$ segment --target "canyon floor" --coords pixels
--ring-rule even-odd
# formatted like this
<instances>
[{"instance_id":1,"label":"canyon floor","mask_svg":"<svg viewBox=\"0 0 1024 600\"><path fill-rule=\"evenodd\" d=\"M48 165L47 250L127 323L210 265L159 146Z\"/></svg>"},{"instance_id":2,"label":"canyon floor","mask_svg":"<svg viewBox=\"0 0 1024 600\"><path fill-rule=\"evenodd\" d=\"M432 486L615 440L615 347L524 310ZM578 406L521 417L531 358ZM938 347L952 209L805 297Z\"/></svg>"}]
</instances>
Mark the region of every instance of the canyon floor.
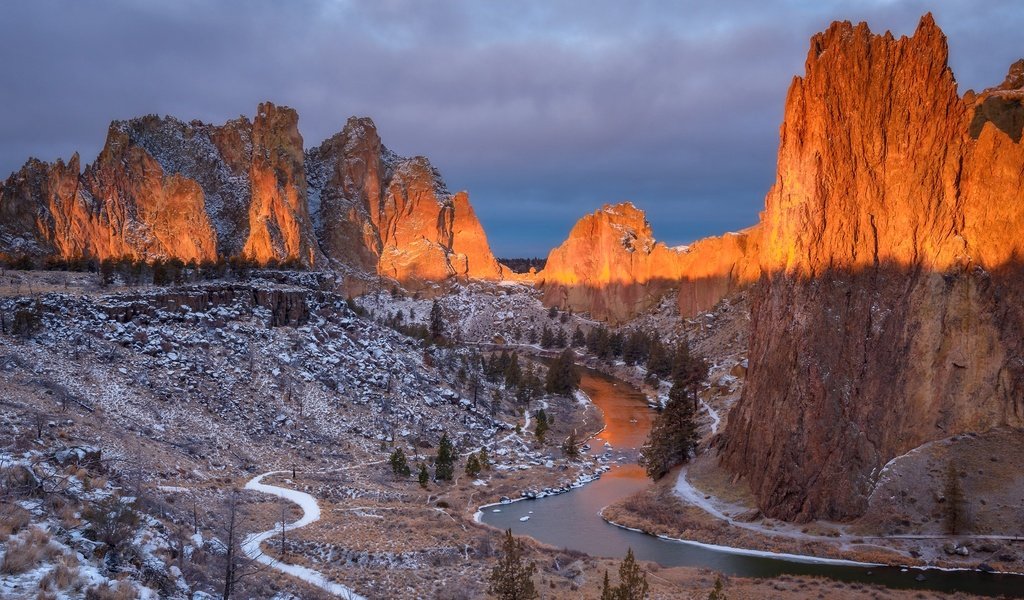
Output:
<instances>
[{"instance_id":1,"label":"canyon floor","mask_svg":"<svg viewBox=\"0 0 1024 600\"><path fill-rule=\"evenodd\" d=\"M548 312L530 287L473 283L418 296L389 291L347 302L331 277L313 273L263 272L245 280L200 282L166 287L100 287L93 273L7 272L0 277L0 310L5 320L0 342L0 482L0 597L139 597L200 598L218 596L227 571L229 542L300 519L309 509L248 487L258 475L270 472L260 483L306 494L316 502L319 519L256 544L266 556L323 576L303 579L248 559L236 560L236 591L245 597L316 598L329 593L317 581L343 586L366 598L482 598L500 547L501 532L475 522L476 507L531 490L564 489L598 475L614 458L566 458L559 444L573 429L583 439L602 428L601 414L581 399L547 395L531 404L554 417L545 442L534 436L530 413L502 385L481 379L476 394L462 371L473 372L473 353L498 342L527 356L549 353L533 341L544 327L588 328L596 324L583 316ZM702 419L708 447L743 385L746 299L740 295L695 319L682 321L668 300L637 321L671 339L686 334L713 363ZM544 597L597 597L605 569L615 574L619 562L529 543ZM915 593L809 578L747 579L732 577L723 580L729 598L923 597ZM412 467L430 461L442 433L448 433L462 457L487 446L493 466L476 478L466 475L459 460L453 481L419 485L414 477L395 477L386 461L395 447L403 448ZM718 575L708 570L647 565L653 598L706 598ZM460 344L430 347L383 324L401 310L406 323L426 323L433 300L435 296ZM741 538L699 508L680 507L685 531L698 539L732 538L755 547L772 547L756 531ZM653 403L667 393L667 384L648 379L642 369L580 357L582 361L645 387ZM703 458L690 468L695 485L729 501L734 486L716 487L722 476ZM672 508L673 480L650 488L664 512ZM887 483L894 491L912 483L895 464ZM1005 450L984 468L1013 468ZM832 554L825 543L800 549ZM891 517L861 524L892 527ZM608 510L624 520L628 504ZM17 320L29 330L7 334Z\"/></svg>"}]
</instances>

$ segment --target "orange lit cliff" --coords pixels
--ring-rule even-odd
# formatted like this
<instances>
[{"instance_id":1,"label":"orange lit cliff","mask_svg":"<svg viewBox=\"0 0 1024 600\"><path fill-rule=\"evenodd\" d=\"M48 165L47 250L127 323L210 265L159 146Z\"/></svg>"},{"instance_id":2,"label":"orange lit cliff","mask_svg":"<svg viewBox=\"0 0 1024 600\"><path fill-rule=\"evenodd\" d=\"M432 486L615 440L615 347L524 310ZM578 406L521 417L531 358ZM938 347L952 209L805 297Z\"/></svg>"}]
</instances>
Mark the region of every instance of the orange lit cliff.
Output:
<instances>
[{"instance_id":1,"label":"orange lit cliff","mask_svg":"<svg viewBox=\"0 0 1024 600\"><path fill-rule=\"evenodd\" d=\"M742 398L730 415L721 446L724 464L748 480L766 514L787 519L846 518L862 513L878 472L886 462L928 441L1004 425L1024 427L1024 278L1019 261L1024 252L1024 147L1021 143L1023 63L1015 65L1003 86L961 98L947 62L946 38L928 14L911 38L872 34L865 24L836 23L812 39L804 76L792 81L780 135L777 178L766 199L759 260L766 277L754 288L749 372Z\"/></svg>"}]
</instances>

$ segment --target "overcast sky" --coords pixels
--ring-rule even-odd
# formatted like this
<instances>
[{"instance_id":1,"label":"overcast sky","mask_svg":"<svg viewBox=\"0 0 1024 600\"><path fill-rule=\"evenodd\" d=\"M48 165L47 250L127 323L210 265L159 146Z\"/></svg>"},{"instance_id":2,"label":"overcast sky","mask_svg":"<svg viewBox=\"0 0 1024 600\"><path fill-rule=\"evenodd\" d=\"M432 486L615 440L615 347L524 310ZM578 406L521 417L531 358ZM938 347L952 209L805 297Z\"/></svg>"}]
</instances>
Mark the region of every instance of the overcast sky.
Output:
<instances>
[{"instance_id":1,"label":"overcast sky","mask_svg":"<svg viewBox=\"0 0 1024 600\"><path fill-rule=\"evenodd\" d=\"M784 96L793 75L802 73L809 37L835 20L868 21L875 32L912 33L922 13L931 10L949 38L952 66L963 91L1001 83L1009 63L1024 55L1024 3L1016 1L686 1L381 1L76 1L12 1L0 4L0 177L19 168L29 155L49 161L79 151L88 163L99 153L110 120L155 113L219 123L242 114L251 116L262 99L297 108L307 148L339 130L349 115L372 116L386 145L402 155L428 155L453 189L466 189L499 256L544 255L564 238L574 221L605 203L630 199L646 211L658 237L672 245L754 224L773 176Z\"/></svg>"}]
</instances>

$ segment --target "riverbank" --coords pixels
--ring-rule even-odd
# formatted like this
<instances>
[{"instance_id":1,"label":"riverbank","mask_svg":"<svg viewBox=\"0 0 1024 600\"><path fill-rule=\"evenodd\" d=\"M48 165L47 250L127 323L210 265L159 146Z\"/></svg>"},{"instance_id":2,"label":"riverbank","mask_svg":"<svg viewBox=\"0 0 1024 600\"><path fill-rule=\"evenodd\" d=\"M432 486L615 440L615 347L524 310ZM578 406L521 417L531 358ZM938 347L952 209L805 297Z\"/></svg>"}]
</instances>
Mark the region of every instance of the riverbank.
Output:
<instances>
[{"instance_id":1,"label":"riverbank","mask_svg":"<svg viewBox=\"0 0 1024 600\"><path fill-rule=\"evenodd\" d=\"M747 551L760 551L901 567L979 570L1016 574L1020 572L1020 562L999 560L999 556L1013 558L1024 546L1019 541L1003 539L999 536L900 536L869 535L850 525L824 522L793 524L766 518L755 509L748 492L716 467L713 456L704 455L686 468L676 469L657 483L607 507L601 515L609 523L634 529L653 535L730 547ZM960 547L969 544L979 550L986 549L982 556L942 556L933 550L926 561L921 550L922 545L940 549L945 543Z\"/></svg>"}]
</instances>

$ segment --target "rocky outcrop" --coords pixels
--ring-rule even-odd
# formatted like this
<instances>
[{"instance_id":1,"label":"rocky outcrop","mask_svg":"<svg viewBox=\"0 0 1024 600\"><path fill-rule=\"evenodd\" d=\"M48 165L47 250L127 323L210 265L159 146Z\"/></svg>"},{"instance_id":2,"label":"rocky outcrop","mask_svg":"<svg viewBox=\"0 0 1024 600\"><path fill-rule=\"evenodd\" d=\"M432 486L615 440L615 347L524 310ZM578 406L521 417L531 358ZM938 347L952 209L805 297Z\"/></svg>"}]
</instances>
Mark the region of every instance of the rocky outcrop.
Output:
<instances>
[{"instance_id":1,"label":"rocky outcrop","mask_svg":"<svg viewBox=\"0 0 1024 600\"><path fill-rule=\"evenodd\" d=\"M344 262L348 256L357 256L361 265L412 287L453 277L496 280L502 278L503 270L491 253L484 232L471 207L466 192L451 195L436 169L423 157L405 158L397 156L382 144L372 120L351 118L341 132L307 154L318 238L330 258Z\"/></svg>"},{"instance_id":2,"label":"rocky outcrop","mask_svg":"<svg viewBox=\"0 0 1024 600\"><path fill-rule=\"evenodd\" d=\"M866 24L837 23L812 39L804 77L795 78L789 91L780 139L777 179L767 197L761 225L760 264L766 274L753 293L750 367L742 398L732 412L720 446L724 464L748 480L765 514L786 519L845 518L861 514L879 471L887 461L931 440L1003 425L1024 427L1024 280L1019 259L1024 249L1024 150L1015 132L1021 111L1020 62L1001 87L960 97L947 62L947 40L928 14L911 37L871 34Z\"/></svg>"},{"instance_id":3,"label":"rocky outcrop","mask_svg":"<svg viewBox=\"0 0 1024 600\"><path fill-rule=\"evenodd\" d=\"M680 253L655 240L645 215L630 202L616 205L606 205L594 213L585 216L576 223L565 242L550 252L545 267L537 276L537 283L543 287L545 305L588 312L596 318L614 321L622 321L654 305L681 277Z\"/></svg>"},{"instance_id":4,"label":"rocky outcrop","mask_svg":"<svg viewBox=\"0 0 1024 600\"><path fill-rule=\"evenodd\" d=\"M545 268L537 275L537 282L544 290L543 300L545 305L589 313L596 318L616 322L624 321L655 305L671 290L678 289L680 309L684 317L710 308L726 295L755 280L759 275L756 252L758 235L756 228L699 241L688 247L670 248L655 240L644 213L630 202L606 206L578 221L564 243L550 252Z\"/></svg>"},{"instance_id":5,"label":"rocky outcrop","mask_svg":"<svg viewBox=\"0 0 1024 600\"><path fill-rule=\"evenodd\" d=\"M401 158L383 146L371 120L350 118L343 131L305 153L295 110L263 102L252 122L243 116L219 126L154 116L112 123L101 156L80 175L79 157L50 165L33 159L0 187L0 253L41 258L174 258L199 261L242 255L262 264L290 261L317 268L330 258L334 267L385 275L413 287L450 278L501 279L505 271L494 257L465 192L450 194L439 174L424 157Z\"/></svg>"},{"instance_id":6,"label":"rocky outcrop","mask_svg":"<svg viewBox=\"0 0 1024 600\"><path fill-rule=\"evenodd\" d=\"M252 160L249 173L251 197L249 209L249 236L241 253L262 264L272 260L294 260L310 266L317 266L323 258L313 234L307 206L303 143L298 130L298 115L293 109L261 103L252 127Z\"/></svg>"}]
</instances>

